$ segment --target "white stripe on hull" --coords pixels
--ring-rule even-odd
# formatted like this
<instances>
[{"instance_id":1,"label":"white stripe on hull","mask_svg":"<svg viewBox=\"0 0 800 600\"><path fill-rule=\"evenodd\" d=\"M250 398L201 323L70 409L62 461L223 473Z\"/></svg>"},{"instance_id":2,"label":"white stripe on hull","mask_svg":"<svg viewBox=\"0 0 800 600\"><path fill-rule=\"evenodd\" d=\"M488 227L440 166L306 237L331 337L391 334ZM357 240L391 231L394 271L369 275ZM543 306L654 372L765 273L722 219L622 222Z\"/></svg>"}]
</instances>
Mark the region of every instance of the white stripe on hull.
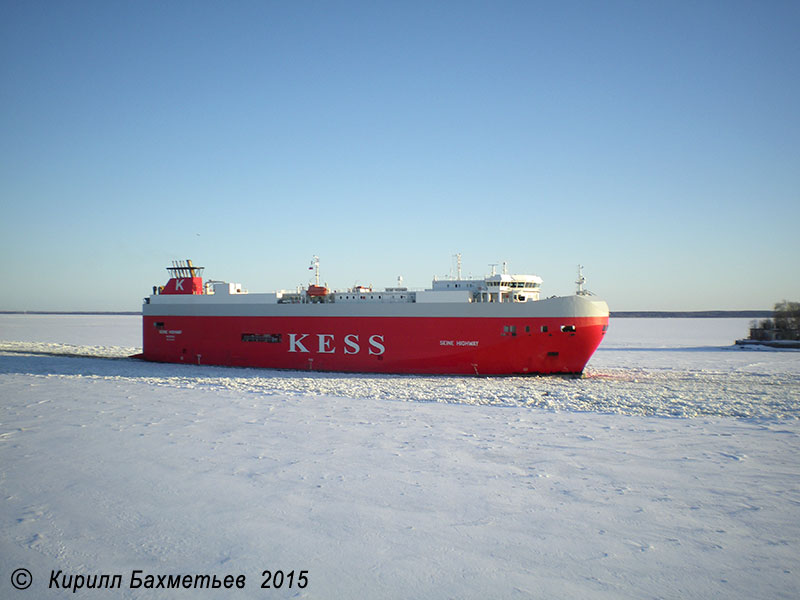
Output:
<instances>
[{"instance_id":1,"label":"white stripe on hull","mask_svg":"<svg viewBox=\"0 0 800 600\"><path fill-rule=\"evenodd\" d=\"M604 301L592 300L582 296L569 296L522 303L374 303L347 303L265 304L231 301L207 301L209 297L200 295L183 296L153 296L150 303L144 304L142 313L146 316L254 316L277 317L407 317L430 318L548 318L599 317L608 316L608 306Z\"/></svg>"}]
</instances>

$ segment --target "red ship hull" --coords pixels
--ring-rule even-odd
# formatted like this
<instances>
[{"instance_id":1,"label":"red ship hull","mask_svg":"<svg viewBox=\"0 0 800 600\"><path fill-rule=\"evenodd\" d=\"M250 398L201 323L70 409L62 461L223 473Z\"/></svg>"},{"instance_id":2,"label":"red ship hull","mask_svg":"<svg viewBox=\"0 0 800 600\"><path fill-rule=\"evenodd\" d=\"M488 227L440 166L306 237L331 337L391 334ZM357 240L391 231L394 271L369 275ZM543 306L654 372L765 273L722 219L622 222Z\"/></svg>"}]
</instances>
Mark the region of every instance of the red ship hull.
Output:
<instances>
[{"instance_id":1,"label":"red ship hull","mask_svg":"<svg viewBox=\"0 0 800 600\"><path fill-rule=\"evenodd\" d=\"M232 316L177 314L143 314L143 359L162 362L321 371L420 374L518 375L531 374L580 374L602 340L608 325L608 314L603 315L559 317L523 316L496 317L352 316Z\"/></svg>"}]
</instances>

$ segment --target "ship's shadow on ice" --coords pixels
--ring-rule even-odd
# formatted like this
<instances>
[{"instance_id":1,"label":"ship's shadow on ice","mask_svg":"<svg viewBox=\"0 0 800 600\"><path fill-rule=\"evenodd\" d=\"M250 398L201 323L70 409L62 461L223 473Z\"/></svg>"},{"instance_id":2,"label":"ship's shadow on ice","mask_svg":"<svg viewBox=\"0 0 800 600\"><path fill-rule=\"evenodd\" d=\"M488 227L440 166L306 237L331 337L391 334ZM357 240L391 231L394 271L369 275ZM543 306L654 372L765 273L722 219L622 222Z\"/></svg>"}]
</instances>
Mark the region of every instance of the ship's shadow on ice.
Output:
<instances>
[{"instance_id":1,"label":"ship's shadow on ice","mask_svg":"<svg viewBox=\"0 0 800 600\"><path fill-rule=\"evenodd\" d=\"M67 356L55 354L38 353L14 353L7 351L0 356L0 374L47 375L120 376L137 376L135 361L131 359L119 359Z\"/></svg>"},{"instance_id":2,"label":"ship's shadow on ice","mask_svg":"<svg viewBox=\"0 0 800 600\"><path fill-rule=\"evenodd\" d=\"M0 355L0 374L46 375L87 377L152 379L190 379L233 378L243 380L267 380L271 379L308 380L343 379L354 380L393 379L397 380L430 378L437 379L463 379L472 381L487 379L503 379L507 377L463 375L431 375L335 372L224 366L165 363L153 362L127 357L85 356L55 352L20 352L5 350ZM562 379L577 379L579 375L554 375L545 377Z\"/></svg>"},{"instance_id":3,"label":"ship's shadow on ice","mask_svg":"<svg viewBox=\"0 0 800 600\"><path fill-rule=\"evenodd\" d=\"M305 376L323 374L319 373L310 373L229 367L205 366L149 362L130 358L73 356L54 353L10 353L0 355L0 374L50 375L65 376L140 378L185 378L225 376L230 377L257 377L264 378L273 375L292 373Z\"/></svg>"}]
</instances>

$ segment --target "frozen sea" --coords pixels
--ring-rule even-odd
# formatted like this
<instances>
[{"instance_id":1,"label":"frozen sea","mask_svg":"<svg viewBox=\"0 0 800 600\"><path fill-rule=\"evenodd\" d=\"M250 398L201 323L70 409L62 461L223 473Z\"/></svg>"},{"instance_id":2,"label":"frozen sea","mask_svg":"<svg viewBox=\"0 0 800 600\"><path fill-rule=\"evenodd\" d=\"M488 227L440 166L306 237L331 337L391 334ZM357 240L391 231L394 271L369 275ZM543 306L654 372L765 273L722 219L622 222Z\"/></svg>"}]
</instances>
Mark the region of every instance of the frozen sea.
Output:
<instances>
[{"instance_id":1,"label":"frozen sea","mask_svg":"<svg viewBox=\"0 0 800 600\"><path fill-rule=\"evenodd\" d=\"M128 359L140 343L140 318L132 316L0 315L0 598L347 598L800 598L800 352L733 348L733 340L746 335L749 319L612 319L608 334L581 379L551 377L503 378L368 376L154 364ZM187 575L246 576L244 589L130 589L132 571L155 576ZM94 575L122 575L119 589L51 588L52 572L60 586L91 582ZM283 573L281 586L262 589L264 570ZM29 581L33 583L23 592L11 586Z\"/></svg>"}]
</instances>

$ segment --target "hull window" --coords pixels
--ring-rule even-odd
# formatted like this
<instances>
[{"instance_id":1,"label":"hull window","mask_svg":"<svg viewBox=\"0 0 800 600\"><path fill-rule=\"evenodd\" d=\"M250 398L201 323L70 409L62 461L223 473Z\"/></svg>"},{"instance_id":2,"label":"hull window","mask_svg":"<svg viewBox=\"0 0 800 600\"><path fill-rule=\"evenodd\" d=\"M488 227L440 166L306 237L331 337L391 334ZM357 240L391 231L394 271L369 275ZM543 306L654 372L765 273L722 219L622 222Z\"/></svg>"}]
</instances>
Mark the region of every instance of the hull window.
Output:
<instances>
[{"instance_id":1,"label":"hull window","mask_svg":"<svg viewBox=\"0 0 800 600\"><path fill-rule=\"evenodd\" d=\"M256 342L277 343L281 343L281 334L265 334L247 333L243 333L241 337L243 342Z\"/></svg>"}]
</instances>

